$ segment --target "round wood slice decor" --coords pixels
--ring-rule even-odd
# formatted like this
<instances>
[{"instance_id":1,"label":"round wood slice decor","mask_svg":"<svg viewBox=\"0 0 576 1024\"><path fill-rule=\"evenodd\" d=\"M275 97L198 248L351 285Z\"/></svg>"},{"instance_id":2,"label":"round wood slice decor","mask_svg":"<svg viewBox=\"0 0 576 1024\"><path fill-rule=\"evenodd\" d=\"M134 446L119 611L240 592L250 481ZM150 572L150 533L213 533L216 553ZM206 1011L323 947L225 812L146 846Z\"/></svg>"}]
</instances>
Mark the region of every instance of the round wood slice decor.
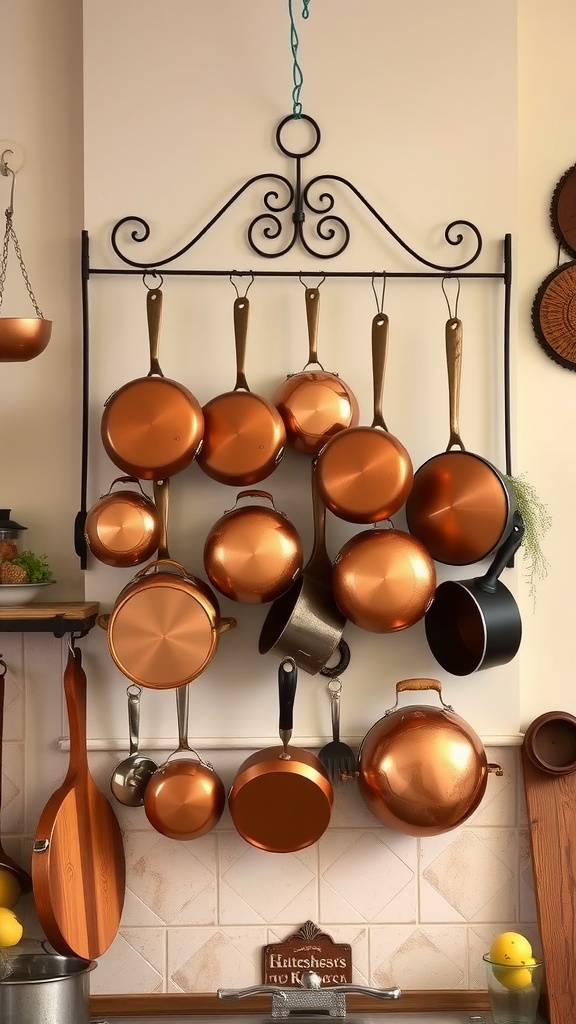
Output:
<instances>
[{"instance_id":1,"label":"round wood slice decor","mask_svg":"<svg viewBox=\"0 0 576 1024\"><path fill-rule=\"evenodd\" d=\"M574 165L565 172L556 185L552 198L550 212L550 218L553 231L558 243L570 257L576 258L576 165Z\"/></svg>"},{"instance_id":2,"label":"round wood slice decor","mask_svg":"<svg viewBox=\"0 0 576 1024\"><path fill-rule=\"evenodd\" d=\"M571 370L576 370L576 260L562 265L552 272L542 283L536 294L532 309L532 323L536 337L548 356L561 365Z\"/></svg>"}]
</instances>

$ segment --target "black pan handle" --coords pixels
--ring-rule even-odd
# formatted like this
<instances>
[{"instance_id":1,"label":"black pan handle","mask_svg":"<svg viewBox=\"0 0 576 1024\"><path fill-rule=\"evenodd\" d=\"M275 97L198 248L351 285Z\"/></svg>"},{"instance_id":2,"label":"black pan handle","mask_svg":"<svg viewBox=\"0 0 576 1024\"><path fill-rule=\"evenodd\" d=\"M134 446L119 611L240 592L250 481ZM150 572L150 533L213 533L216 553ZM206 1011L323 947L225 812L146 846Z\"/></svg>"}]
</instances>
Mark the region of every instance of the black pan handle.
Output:
<instances>
[{"instance_id":1,"label":"black pan handle","mask_svg":"<svg viewBox=\"0 0 576 1024\"><path fill-rule=\"evenodd\" d=\"M285 748L289 742L292 734L293 724L293 711L297 680L297 668L294 659L287 657L280 662L278 673L279 715L279 728L280 736Z\"/></svg>"},{"instance_id":2,"label":"black pan handle","mask_svg":"<svg viewBox=\"0 0 576 1024\"><path fill-rule=\"evenodd\" d=\"M486 592L492 593L496 591L499 577L509 561L520 547L522 542L525 530L524 520L517 510L513 517L513 525L510 532L498 549L494 558L484 577L477 578L476 582L479 587Z\"/></svg>"}]
</instances>

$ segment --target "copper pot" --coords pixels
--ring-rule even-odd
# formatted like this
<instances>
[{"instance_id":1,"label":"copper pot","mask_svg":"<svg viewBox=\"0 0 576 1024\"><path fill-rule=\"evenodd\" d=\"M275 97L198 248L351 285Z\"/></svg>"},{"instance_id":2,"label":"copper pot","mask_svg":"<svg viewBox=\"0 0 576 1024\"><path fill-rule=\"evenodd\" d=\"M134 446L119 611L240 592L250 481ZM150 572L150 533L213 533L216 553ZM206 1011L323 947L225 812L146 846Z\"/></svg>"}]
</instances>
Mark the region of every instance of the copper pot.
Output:
<instances>
[{"instance_id":1,"label":"copper pot","mask_svg":"<svg viewBox=\"0 0 576 1024\"><path fill-rule=\"evenodd\" d=\"M405 532L397 530L388 522L388 529L373 528L361 532L348 540L337 555L333 568L333 589L335 600L343 614L358 627L372 632L385 633L402 630L422 619L433 600L436 583L436 574L433 561L426 549L417 539Z\"/></svg>"},{"instance_id":2,"label":"copper pot","mask_svg":"<svg viewBox=\"0 0 576 1024\"><path fill-rule=\"evenodd\" d=\"M360 793L367 807L384 825L396 831L415 836L437 835L455 828L464 822L480 804L485 792L489 771L501 776L504 772L499 765L488 763L482 742L471 726L443 701L440 681L433 679L419 678L400 681L396 685L396 702L364 737L358 753L357 780ZM415 705L398 709L398 697L403 691L436 690L442 708L426 705Z\"/></svg>"},{"instance_id":3,"label":"copper pot","mask_svg":"<svg viewBox=\"0 0 576 1024\"><path fill-rule=\"evenodd\" d=\"M317 342L319 307L319 288L306 288L305 296L309 346L308 361L301 372L289 375L276 391L273 400L281 415L285 425L288 445L298 451L315 456L330 438L339 431L356 425L360 416L357 399L349 387L337 374L325 371L317 356Z\"/></svg>"},{"instance_id":4,"label":"copper pot","mask_svg":"<svg viewBox=\"0 0 576 1024\"><path fill-rule=\"evenodd\" d=\"M259 490L244 490L238 493L234 507L226 511L209 532L204 547L204 566L210 581L222 594L235 601L252 604L258 604L273 601L288 589L302 571L303 557L302 542L296 529L282 511L277 510L270 492ZM259 497L271 501L272 509L257 505L236 508L238 501L246 497Z\"/></svg>"},{"instance_id":5,"label":"copper pot","mask_svg":"<svg viewBox=\"0 0 576 1024\"><path fill-rule=\"evenodd\" d=\"M205 426L203 445L197 460L200 467L207 475L218 482L235 486L249 486L269 476L277 467L284 453L286 433L283 421L276 407L265 398L250 392L244 371L249 309L247 297L238 297L234 304L234 323L237 375L234 389L214 398L203 407Z\"/></svg>"},{"instance_id":6,"label":"copper pot","mask_svg":"<svg viewBox=\"0 0 576 1024\"><path fill-rule=\"evenodd\" d=\"M309 847L319 839L329 825L333 800L333 790L325 768L317 757L308 751L289 745L293 726L293 706L297 681L297 668L293 659L287 658L280 663L278 674L280 746L263 749L249 756L240 766L231 787L228 799L229 809L235 828L248 843L267 852L278 853L294 852Z\"/></svg>"},{"instance_id":7,"label":"copper pot","mask_svg":"<svg viewBox=\"0 0 576 1024\"><path fill-rule=\"evenodd\" d=\"M226 802L225 790L221 780L210 763L204 760L188 743L189 684L176 688L179 740L179 746L153 774L148 781L144 794L144 807L147 818L156 830L171 839L180 840L192 840L200 837L212 830L221 818ZM185 751L193 753L195 757L171 761L176 754Z\"/></svg>"},{"instance_id":8,"label":"copper pot","mask_svg":"<svg viewBox=\"0 0 576 1024\"><path fill-rule=\"evenodd\" d=\"M160 518L156 505L145 493L139 480L129 476L123 476L115 479L106 493L100 497L87 513L84 528L86 542L92 554L102 563L116 567L130 567L147 561L157 551L161 531ZM112 492L117 482L135 484L141 493L126 488Z\"/></svg>"},{"instance_id":9,"label":"copper pot","mask_svg":"<svg viewBox=\"0 0 576 1024\"><path fill-rule=\"evenodd\" d=\"M412 487L413 469L409 453L399 440L389 432L382 414L382 395L388 335L388 316L380 312L374 318L372 324L372 346L374 389L374 414L371 426L350 427L335 434L320 451L316 461L316 470L319 494L326 507L338 517L352 523L367 524L390 518L404 504Z\"/></svg>"},{"instance_id":10,"label":"copper pot","mask_svg":"<svg viewBox=\"0 0 576 1024\"><path fill-rule=\"evenodd\" d=\"M412 488L406 503L407 529L423 542L435 560L446 564L461 565L473 563L489 555L509 532L516 507L516 501L513 489L499 471L486 459L465 449L459 433L459 406L462 342L462 322L454 317L446 322L445 331L449 386L450 418L450 436L446 451L431 458L416 471Z\"/></svg>"},{"instance_id":11,"label":"copper pot","mask_svg":"<svg viewBox=\"0 0 576 1024\"><path fill-rule=\"evenodd\" d=\"M158 361L159 338L162 306L162 291L158 288L147 290L147 313L150 354L150 369L147 375L124 384L107 399L101 421L101 437L104 448L112 462L122 471L140 479L157 480L168 478L187 467L197 455L202 443L204 419L200 405L194 395L183 385L164 376Z\"/></svg>"}]
</instances>

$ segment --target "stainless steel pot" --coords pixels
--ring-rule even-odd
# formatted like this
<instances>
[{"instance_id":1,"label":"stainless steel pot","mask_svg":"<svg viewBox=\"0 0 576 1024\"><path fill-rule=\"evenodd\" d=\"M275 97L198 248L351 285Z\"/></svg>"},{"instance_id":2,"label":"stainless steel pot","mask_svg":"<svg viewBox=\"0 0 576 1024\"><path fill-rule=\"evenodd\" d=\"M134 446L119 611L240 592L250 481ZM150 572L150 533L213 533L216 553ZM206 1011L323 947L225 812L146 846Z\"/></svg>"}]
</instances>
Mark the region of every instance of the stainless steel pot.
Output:
<instances>
[{"instance_id":1,"label":"stainless steel pot","mask_svg":"<svg viewBox=\"0 0 576 1024\"><path fill-rule=\"evenodd\" d=\"M90 986L89 974L98 965L96 960L85 960L79 957L33 952L13 955L7 954L0 964L0 1019L3 1024L22 1024L42 1021L46 1024L90 1024L89 1006Z\"/></svg>"}]
</instances>

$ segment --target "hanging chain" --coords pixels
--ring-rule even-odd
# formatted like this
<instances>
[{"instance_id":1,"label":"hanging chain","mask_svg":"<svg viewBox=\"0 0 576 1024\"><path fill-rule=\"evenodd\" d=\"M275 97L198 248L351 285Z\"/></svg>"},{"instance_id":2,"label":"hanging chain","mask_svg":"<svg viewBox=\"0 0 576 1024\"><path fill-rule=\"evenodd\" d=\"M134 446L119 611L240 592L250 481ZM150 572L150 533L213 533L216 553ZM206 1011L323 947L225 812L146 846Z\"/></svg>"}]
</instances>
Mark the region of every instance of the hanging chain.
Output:
<instances>
[{"instance_id":1,"label":"hanging chain","mask_svg":"<svg viewBox=\"0 0 576 1024\"><path fill-rule=\"evenodd\" d=\"M0 309L2 305L4 288L6 278L9 244L11 240L20 265L21 272L32 304L38 317L43 319L43 315L36 300L27 271L18 239L13 224L13 215L14 211L13 204L15 177L14 171L3 161L2 166L2 174L12 174L12 181L10 201L10 206L5 210L6 224L3 242L2 256L0 262Z\"/></svg>"},{"instance_id":2,"label":"hanging chain","mask_svg":"<svg viewBox=\"0 0 576 1024\"><path fill-rule=\"evenodd\" d=\"M294 18L292 0L288 0L288 6L290 21L290 44L293 60L293 67L292 71L293 83L292 97L293 103L293 114L295 118L301 118L303 109L300 100L300 94L303 84L303 74L298 61L298 53L299 41ZM312 0L302 0L303 5L302 10L302 18L306 20L309 16L309 6Z\"/></svg>"}]
</instances>

